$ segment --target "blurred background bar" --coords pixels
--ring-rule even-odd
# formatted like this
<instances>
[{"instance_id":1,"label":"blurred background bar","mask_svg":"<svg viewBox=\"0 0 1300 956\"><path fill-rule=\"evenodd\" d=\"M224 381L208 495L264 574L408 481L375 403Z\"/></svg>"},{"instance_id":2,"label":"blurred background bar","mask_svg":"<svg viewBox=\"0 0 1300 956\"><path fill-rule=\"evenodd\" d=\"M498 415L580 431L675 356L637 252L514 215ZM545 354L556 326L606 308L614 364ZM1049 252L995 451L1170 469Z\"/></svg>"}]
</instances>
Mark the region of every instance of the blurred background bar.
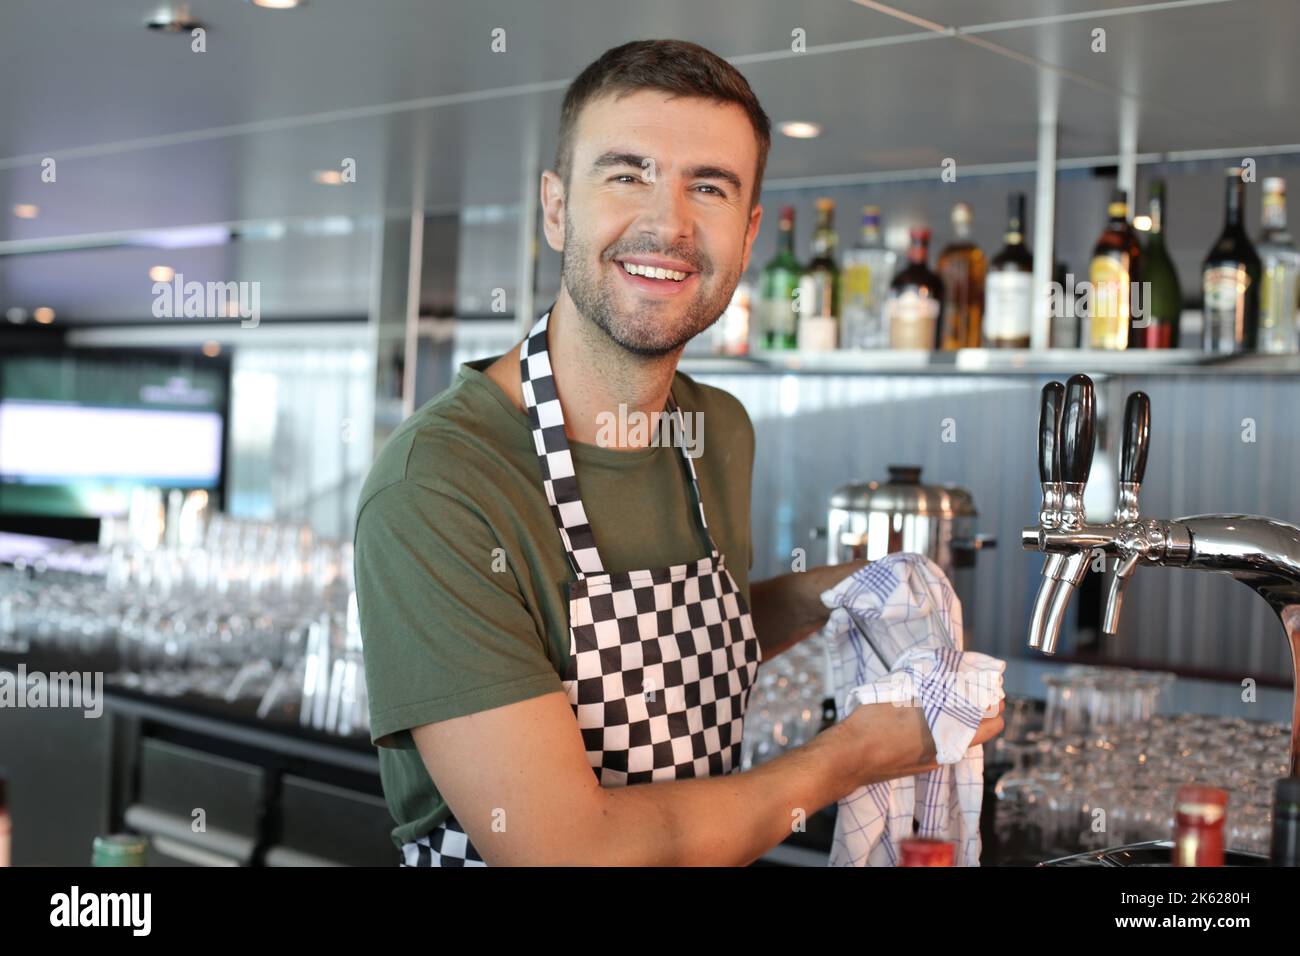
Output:
<instances>
[{"instance_id":1,"label":"blurred background bar","mask_svg":"<svg viewBox=\"0 0 1300 956\"><path fill-rule=\"evenodd\" d=\"M681 370L740 398L758 433L752 500L755 578L905 547L930 553L959 585L970 647L1007 659L1015 720L989 757L988 861L1029 862L1088 849L1085 796L1047 783L1061 754L1098 741L1129 748L1116 723L1159 720L1163 783L1180 779L1180 735L1190 726L1212 743L1197 766L1238 789L1251 808L1229 848L1267 853L1263 789L1276 755L1292 720L1292 660L1269 607L1226 577L1147 573L1129 590L1118 636L1102 637L1105 574L1088 575L1050 659L1024 645L1042 562L1020 550L1021 529L1036 520L1040 491L1034 464L1039 389L1082 371L1097 383L1098 447L1086 503L1089 520L1110 520L1125 395L1145 391L1154 417L1142 512L1169 516L1228 511L1300 522L1300 305L1286 189L1300 190L1300 6L1292 0L895 0L660 0L306 2L275 10L256 3L56 0L0 8L0 350L0 671L22 694L37 674L74 673L103 681L103 718L62 707L0 707L0 756L13 818L15 864L85 864L95 835L128 830L147 836L149 861L201 865L393 864L369 723L352 581L351 540L359 490L376 452L401 421L450 384L461 362L507 351L559 293L560 259L543 238L536 185L554 156L561 98L572 77L603 51L633 38L672 36L706 45L743 71L775 124L753 257L727 312L687 348ZM747 767L803 742L823 726L829 660L814 640L765 666L746 735ZM1164 833L1165 791L1125 794L1131 839ZM826 815L767 862L824 864ZM1081 302L1100 287L1139 281L1142 308ZM1050 797L1066 809L1047 820L1026 809Z\"/></svg>"}]
</instances>

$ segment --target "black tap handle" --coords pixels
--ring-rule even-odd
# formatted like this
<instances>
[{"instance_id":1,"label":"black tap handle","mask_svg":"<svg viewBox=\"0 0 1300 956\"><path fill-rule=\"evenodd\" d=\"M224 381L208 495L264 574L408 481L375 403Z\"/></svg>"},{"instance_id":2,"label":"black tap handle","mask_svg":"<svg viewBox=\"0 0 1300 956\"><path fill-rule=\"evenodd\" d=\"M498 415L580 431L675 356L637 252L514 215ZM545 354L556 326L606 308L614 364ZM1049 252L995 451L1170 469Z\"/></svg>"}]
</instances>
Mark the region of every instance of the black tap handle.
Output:
<instances>
[{"instance_id":1,"label":"black tap handle","mask_svg":"<svg viewBox=\"0 0 1300 956\"><path fill-rule=\"evenodd\" d=\"M1062 412L1064 403L1065 387L1060 382L1051 381L1042 388L1038 440L1038 464L1041 483L1060 482L1059 438Z\"/></svg>"},{"instance_id":2,"label":"black tap handle","mask_svg":"<svg viewBox=\"0 0 1300 956\"><path fill-rule=\"evenodd\" d=\"M1095 443L1095 391L1093 383L1086 375L1079 374L1071 377L1066 384L1061 426L1060 455L1061 481L1068 483L1086 484L1090 472Z\"/></svg>"},{"instance_id":3,"label":"black tap handle","mask_svg":"<svg viewBox=\"0 0 1300 956\"><path fill-rule=\"evenodd\" d=\"M1140 483L1143 479L1147 461L1149 445L1151 415L1149 398L1144 392L1136 391L1129 395L1126 402L1123 444L1121 450L1119 481Z\"/></svg>"}]
</instances>

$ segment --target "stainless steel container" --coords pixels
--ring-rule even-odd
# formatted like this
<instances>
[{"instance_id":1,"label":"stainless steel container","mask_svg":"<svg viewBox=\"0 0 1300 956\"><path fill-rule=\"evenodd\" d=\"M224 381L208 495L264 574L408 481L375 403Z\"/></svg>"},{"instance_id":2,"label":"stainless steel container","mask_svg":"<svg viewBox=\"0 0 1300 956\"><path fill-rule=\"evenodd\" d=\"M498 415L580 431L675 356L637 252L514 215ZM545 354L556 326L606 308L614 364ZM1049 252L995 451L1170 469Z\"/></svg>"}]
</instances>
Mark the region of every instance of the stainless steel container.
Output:
<instances>
[{"instance_id":1,"label":"stainless steel container","mask_svg":"<svg viewBox=\"0 0 1300 956\"><path fill-rule=\"evenodd\" d=\"M875 560L894 552L919 552L934 561L950 579L962 602L967 622L971 621L969 606L974 597L972 571L978 551L996 545L995 537L975 532L978 513L970 492L954 485L923 485L920 466L890 465L888 482L851 483L835 490L831 497L827 531L828 543L828 563L835 564L858 559Z\"/></svg>"}]
</instances>

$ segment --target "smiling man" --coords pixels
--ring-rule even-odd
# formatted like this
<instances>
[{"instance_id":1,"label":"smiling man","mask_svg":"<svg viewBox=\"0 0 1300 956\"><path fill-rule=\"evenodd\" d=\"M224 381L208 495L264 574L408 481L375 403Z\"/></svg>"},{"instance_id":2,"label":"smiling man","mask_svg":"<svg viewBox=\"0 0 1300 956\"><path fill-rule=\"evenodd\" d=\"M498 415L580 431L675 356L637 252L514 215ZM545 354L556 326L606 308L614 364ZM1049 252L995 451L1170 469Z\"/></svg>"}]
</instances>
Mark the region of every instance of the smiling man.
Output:
<instances>
[{"instance_id":1,"label":"smiling man","mask_svg":"<svg viewBox=\"0 0 1300 956\"><path fill-rule=\"evenodd\" d=\"M408 865L551 864L713 865L749 863L790 835L793 822L870 783L935 767L934 746L920 707L863 706L806 745L744 773L739 767L744 713L760 665L826 623L819 595L858 566L820 568L752 584L749 510L755 433L736 399L676 371L683 347L723 313L746 266L763 215L758 200L770 139L770 122L743 76L714 53L680 41L637 41L605 52L572 83L563 102L556 164L540 182L547 242L562 255L562 287L554 304L510 353L463 365L455 384L404 422L381 451L361 492L355 536L355 570L374 738L403 863ZM635 414L656 422L689 413L708 423L708 442L691 453L623 429L611 445L608 418ZM976 744L999 731L997 718L982 723Z\"/></svg>"}]
</instances>

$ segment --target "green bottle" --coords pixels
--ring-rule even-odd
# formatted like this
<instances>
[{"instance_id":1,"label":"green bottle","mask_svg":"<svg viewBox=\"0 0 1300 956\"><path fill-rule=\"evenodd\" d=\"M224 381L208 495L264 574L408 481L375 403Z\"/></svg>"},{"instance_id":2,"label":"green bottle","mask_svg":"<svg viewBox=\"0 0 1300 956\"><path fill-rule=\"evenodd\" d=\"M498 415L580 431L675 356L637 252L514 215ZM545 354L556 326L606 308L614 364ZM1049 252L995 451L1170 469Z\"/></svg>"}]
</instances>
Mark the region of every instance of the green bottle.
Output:
<instances>
[{"instance_id":1,"label":"green bottle","mask_svg":"<svg viewBox=\"0 0 1300 956\"><path fill-rule=\"evenodd\" d=\"M804 272L794 253L794 207L783 206L780 213L777 253L762 271L760 278L760 302L763 344L766 349L796 349L796 312L795 293Z\"/></svg>"},{"instance_id":2,"label":"green bottle","mask_svg":"<svg viewBox=\"0 0 1300 956\"><path fill-rule=\"evenodd\" d=\"M1144 251L1142 280L1147 286L1144 306L1146 314L1142 317L1133 316L1129 336L1129 348L1177 348L1179 344L1179 325L1182 308L1180 285L1174 265L1166 249L1163 232L1163 218L1165 202L1165 182L1157 179L1151 186L1149 198L1149 215L1151 222L1147 243Z\"/></svg>"}]
</instances>

